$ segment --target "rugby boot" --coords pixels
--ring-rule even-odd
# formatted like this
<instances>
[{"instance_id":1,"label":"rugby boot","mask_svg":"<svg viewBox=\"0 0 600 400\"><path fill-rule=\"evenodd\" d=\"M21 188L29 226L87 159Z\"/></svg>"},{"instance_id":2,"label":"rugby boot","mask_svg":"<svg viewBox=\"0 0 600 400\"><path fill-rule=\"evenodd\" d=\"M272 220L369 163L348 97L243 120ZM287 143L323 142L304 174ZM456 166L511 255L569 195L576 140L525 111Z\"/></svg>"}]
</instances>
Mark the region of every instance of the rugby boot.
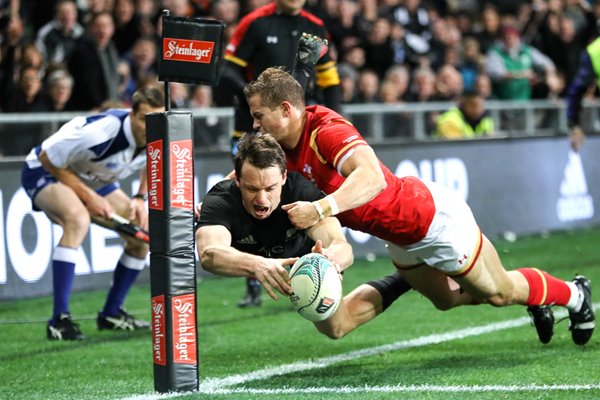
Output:
<instances>
[{"instance_id":1,"label":"rugby boot","mask_svg":"<svg viewBox=\"0 0 600 400\"><path fill-rule=\"evenodd\" d=\"M578 288L583 298L582 305L578 311L573 311L569 310L569 316L570 324L569 329L571 332L573 342L578 345L583 345L587 343L592 336L595 326L595 317L592 304L591 293L591 281L584 276L578 275L572 281Z\"/></svg>"},{"instance_id":2,"label":"rugby boot","mask_svg":"<svg viewBox=\"0 0 600 400\"><path fill-rule=\"evenodd\" d=\"M47 338L50 340L83 340L85 337L79 328L78 324L72 321L72 316L68 313L61 313L58 317L48 322L47 329Z\"/></svg>"},{"instance_id":3,"label":"rugby boot","mask_svg":"<svg viewBox=\"0 0 600 400\"><path fill-rule=\"evenodd\" d=\"M124 308L120 308L118 314L115 316L106 316L99 312L97 319L97 328L100 330L123 330L127 331L142 330L149 330L151 325L147 322L136 318L127 312Z\"/></svg>"},{"instance_id":4,"label":"rugby boot","mask_svg":"<svg viewBox=\"0 0 600 400\"><path fill-rule=\"evenodd\" d=\"M243 308L253 307L257 307L261 305L261 286L259 281L255 279L249 278L247 281L247 289L246 294L237 304L238 307Z\"/></svg>"},{"instance_id":5,"label":"rugby boot","mask_svg":"<svg viewBox=\"0 0 600 400\"><path fill-rule=\"evenodd\" d=\"M550 342L552 338L554 331L553 329L555 320L554 317L553 312L550 307L551 306L544 305L540 306L529 306L526 311L528 312L536 329L538 337L541 343L546 344Z\"/></svg>"}]
</instances>

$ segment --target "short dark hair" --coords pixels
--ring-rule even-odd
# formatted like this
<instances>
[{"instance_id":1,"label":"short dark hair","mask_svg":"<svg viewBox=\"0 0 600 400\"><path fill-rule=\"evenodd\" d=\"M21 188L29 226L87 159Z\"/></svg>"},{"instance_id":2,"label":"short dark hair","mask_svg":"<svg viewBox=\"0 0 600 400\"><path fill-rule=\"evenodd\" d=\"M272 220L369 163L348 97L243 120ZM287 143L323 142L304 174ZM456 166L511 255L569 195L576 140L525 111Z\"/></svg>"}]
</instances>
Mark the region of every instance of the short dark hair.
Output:
<instances>
[{"instance_id":1,"label":"short dark hair","mask_svg":"<svg viewBox=\"0 0 600 400\"><path fill-rule=\"evenodd\" d=\"M158 108L164 106L165 100L164 92L160 86L156 85L148 85L142 87L135 91L132 97L132 109L135 114L139 109L141 104L147 104L153 108Z\"/></svg>"},{"instance_id":2,"label":"short dark hair","mask_svg":"<svg viewBox=\"0 0 600 400\"><path fill-rule=\"evenodd\" d=\"M261 169L265 169L271 167L278 167L283 175L286 170L286 160L284 151L274 138L270 134L254 133L253 132L243 134L238 143L238 152L234 158L234 167L238 180L241 176L241 172L244 162L248 162L255 167Z\"/></svg>"}]
</instances>

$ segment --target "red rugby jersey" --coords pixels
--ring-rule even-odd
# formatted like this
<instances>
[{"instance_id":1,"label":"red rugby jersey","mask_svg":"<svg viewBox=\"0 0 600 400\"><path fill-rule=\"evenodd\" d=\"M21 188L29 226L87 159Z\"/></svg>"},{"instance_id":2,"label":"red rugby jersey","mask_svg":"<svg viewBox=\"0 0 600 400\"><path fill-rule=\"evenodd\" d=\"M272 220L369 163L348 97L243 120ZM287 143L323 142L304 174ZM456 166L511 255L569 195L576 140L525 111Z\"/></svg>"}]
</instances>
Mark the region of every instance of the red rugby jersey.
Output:
<instances>
[{"instance_id":1,"label":"red rugby jersey","mask_svg":"<svg viewBox=\"0 0 600 400\"><path fill-rule=\"evenodd\" d=\"M433 218L435 207L431 194L425 185L418 178L412 177L398 178L384 165L380 162L387 184L386 189L375 198L362 206L342 213L337 216L344 226L370 234L399 245L406 245L414 243L424 238ZM287 166L290 171L299 171L303 176L316 184L319 189L328 194L334 193L346 179L338 173L337 168L356 146L369 145L352 124L335 112L323 106L310 106L306 108L306 120L300 140L294 149L286 150Z\"/></svg>"}]
</instances>

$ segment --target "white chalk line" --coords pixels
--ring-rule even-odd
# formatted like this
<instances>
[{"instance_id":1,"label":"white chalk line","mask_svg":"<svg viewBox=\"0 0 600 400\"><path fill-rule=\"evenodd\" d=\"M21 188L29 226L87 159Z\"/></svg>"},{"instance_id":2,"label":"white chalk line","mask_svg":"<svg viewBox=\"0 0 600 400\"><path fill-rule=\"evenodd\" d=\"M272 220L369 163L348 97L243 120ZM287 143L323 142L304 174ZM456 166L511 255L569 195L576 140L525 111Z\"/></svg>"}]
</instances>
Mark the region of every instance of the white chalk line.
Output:
<instances>
[{"instance_id":1,"label":"white chalk line","mask_svg":"<svg viewBox=\"0 0 600 400\"><path fill-rule=\"evenodd\" d=\"M349 352L337 355L261 369L250 373L233 375L223 378L208 378L201 382L197 392L183 392L160 394L155 393L128 397L123 400L149 400L173 398L193 394L236 394L245 393L268 394L284 394L289 392L277 392L277 390L289 390L293 393L312 393L308 390L327 392L341 393L344 387L324 388L255 389L247 388L228 388L229 386L240 385L245 383L298 372L327 367L339 363L403 349L414 348L450 341L518 327L531 323L529 316L485 325L461 329L440 334L434 334L412 339ZM346 390L367 391L380 391L405 392L413 390L420 391L476 392L485 391L530 391L553 390L593 390L600 389L600 383L590 385L516 385L452 386L409 385L370 387L346 387ZM559 310L555 312L556 319L564 318L567 314L566 310ZM594 309L600 308L600 303L594 303Z\"/></svg>"}]
</instances>

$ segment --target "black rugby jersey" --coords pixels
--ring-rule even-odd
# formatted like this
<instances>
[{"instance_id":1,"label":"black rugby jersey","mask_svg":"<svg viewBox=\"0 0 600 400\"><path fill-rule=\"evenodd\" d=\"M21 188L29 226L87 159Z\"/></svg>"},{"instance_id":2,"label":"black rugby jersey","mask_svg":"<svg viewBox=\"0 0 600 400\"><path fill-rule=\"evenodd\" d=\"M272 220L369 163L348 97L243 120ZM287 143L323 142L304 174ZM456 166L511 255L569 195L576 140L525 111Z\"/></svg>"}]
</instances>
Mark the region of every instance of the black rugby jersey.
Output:
<instances>
[{"instance_id":1,"label":"black rugby jersey","mask_svg":"<svg viewBox=\"0 0 600 400\"><path fill-rule=\"evenodd\" d=\"M241 194L234 180L226 180L218 183L208 192L202 203L201 215L197 227L206 226L221 225L228 229L232 236L232 242L231 246L240 251L261 256L275 258L287 258L309 253L315 242L306 235L304 230L296 229L290 222L286 212L281 209L281 205L291 203L295 201L314 201L323 197L322 193L311 183L298 174L289 172L286 184L282 187L281 201L278 207L267 219L261 220L256 219L246 212L242 204Z\"/></svg>"}]
</instances>

